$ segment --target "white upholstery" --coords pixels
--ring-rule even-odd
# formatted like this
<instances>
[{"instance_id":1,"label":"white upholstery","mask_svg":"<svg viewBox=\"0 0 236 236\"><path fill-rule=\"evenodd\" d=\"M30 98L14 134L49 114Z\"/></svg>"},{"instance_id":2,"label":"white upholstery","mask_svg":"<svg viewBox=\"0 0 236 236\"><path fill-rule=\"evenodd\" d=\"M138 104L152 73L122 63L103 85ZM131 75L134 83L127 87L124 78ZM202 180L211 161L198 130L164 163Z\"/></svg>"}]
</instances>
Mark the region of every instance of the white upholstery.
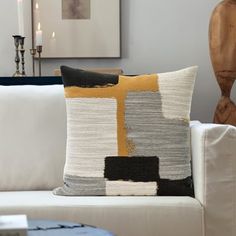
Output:
<instances>
[{"instance_id":1,"label":"white upholstery","mask_svg":"<svg viewBox=\"0 0 236 236\"><path fill-rule=\"evenodd\" d=\"M194 125L191 130L192 136L192 150L193 170L193 174L195 190L195 196L201 203L204 207L205 223L205 236L236 236L236 127L224 125L208 124Z\"/></svg>"},{"instance_id":2,"label":"white upholstery","mask_svg":"<svg viewBox=\"0 0 236 236\"><path fill-rule=\"evenodd\" d=\"M71 197L55 196L49 191L35 191L31 192L4 192L0 193L0 210L1 214L11 214L22 213L26 214L31 218L38 218L68 220L90 224L105 228L113 232L119 236L174 236L198 236L203 235L202 219L203 209L199 202L196 199L188 197Z\"/></svg>"},{"instance_id":3,"label":"white upholstery","mask_svg":"<svg viewBox=\"0 0 236 236\"><path fill-rule=\"evenodd\" d=\"M62 197L52 195L51 191L32 191L36 190L49 190L62 185L62 180L66 146L66 114L65 103L62 85L53 85L49 86L0 86L0 214L8 214L25 213L30 218L38 218L59 219L75 221L103 227L114 232L119 236L173 236L236 236L236 127L223 125L201 124L197 122L191 122L191 136L194 185L196 198L182 197ZM19 190L29 190L24 192L16 192Z\"/></svg>"},{"instance_id":4,"label":"white upholstery","mask_svg":"<svg viewBox=\"0 0 236 236\"><path fill-rule=\"evenodd\" d=\"M38 189L43 190L50 189L62 185L63 168L64 168L66 144L66 114L63 85L53 85L51 86L0 86L0 190L33 190Z\"/></svg>"}]
</instances>

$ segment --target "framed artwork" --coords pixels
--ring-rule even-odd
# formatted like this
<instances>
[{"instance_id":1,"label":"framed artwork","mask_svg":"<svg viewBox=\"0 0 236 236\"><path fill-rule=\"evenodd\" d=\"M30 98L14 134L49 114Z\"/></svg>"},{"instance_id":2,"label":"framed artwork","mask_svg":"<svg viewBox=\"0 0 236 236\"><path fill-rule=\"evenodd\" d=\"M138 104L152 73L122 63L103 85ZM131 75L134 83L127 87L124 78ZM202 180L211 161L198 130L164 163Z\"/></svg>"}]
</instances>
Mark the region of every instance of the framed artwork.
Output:
<instances>
[{"instance_id":1,"label":"framed artwork","mask_svg":"<svg viewBox=\"0 0 236 236\"><path fill-rule=\"evenodd\" d=\"M43 47L42 58L120 58L120 0L38 0L31 0L32 4L32 37L34 49L37 44L42 44Z\"/></svg>"}]
</instances>

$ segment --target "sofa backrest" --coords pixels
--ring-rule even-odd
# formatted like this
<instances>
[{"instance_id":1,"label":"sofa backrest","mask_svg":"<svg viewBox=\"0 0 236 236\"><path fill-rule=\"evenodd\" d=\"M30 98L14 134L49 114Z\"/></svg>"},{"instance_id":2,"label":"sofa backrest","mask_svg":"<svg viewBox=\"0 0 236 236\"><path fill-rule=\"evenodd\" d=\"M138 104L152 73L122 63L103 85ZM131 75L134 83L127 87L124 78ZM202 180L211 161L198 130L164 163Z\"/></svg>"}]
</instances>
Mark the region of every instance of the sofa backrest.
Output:
<instances>
[{"instance_id":1,"label":"sofa backrest","mask_svg":"<svg viewBox=\"0 0 236 236\"><path fill-rule=\"evenodd\" d=\"M45 190L52 189L63 184L63 171L65 159L66 145L66 110L64 96L63 85L56 85L38 86L26 85L24 86L0 86L0 191L31 190Z\"/></svg>"}]
</instances>

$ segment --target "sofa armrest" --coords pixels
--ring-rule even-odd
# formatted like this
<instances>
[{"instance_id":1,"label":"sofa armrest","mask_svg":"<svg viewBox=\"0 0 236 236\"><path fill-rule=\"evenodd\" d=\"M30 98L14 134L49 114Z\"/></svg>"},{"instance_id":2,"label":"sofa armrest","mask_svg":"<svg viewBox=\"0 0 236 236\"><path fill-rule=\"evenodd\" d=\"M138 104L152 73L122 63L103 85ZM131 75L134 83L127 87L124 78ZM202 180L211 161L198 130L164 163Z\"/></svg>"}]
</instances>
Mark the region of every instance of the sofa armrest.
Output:
<instances>
[{"instance_id":1,"label":"sofa armrest","mask_svg":"<svg viewBox=\"0 0 236 236\"><path fill-rule=\"evenodd\" d=\"M194 181L195 197L200 201L204 208L204 214L205 236L236 236L236 127L228 125L206 124L196 124L191 127L192 165L193 163L193 177Z\"/></svg>"}]
</instances>

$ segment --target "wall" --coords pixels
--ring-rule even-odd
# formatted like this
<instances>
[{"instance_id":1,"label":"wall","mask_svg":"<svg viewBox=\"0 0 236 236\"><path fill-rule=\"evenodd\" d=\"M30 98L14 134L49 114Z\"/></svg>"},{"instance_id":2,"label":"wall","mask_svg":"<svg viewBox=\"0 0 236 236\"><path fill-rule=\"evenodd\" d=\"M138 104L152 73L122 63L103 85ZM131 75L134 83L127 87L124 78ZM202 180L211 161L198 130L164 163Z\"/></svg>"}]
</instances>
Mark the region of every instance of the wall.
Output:
<instances>
[{"instance_id":1,"label":"wall","mask_svg":"<svg viewBox=\"0 0 236 236\"><path fill-rule=\"evenodd\" d=\"M17 0L0 0L0 20L1 24L0 31L0 76L12 76L15 71L15 52L14 41L11 35L15 35L19 34L18 23ZM30 55L29 50L31 48L31 44L30 40L31 36L31 17L30 10L31 6L30 4L31 0L22 0L25 1L24 10L25 15L24 19L25 25L26 47L26 70L27 72L31 71L31 64L32 64Z\"/></svg>"},{"instance_id":2,"label":"wall","mask_svg":"<svg viewBox=\"0 0 236 236\"><path fill-rule=\"evenodd\" d=\"M89 59L77 60L43 60L43 74L48 75L52 74L53 69L57 68L62 64L78 67L120 67L128 74L148 73L170 71L193 65L199 65L199 71L194 92L191 117L193 119L198 119L204 122L211 122L220 92L213 73L209 57L208 42L208 23L212 10L219 1L215 0L180 0L176 1L170 0L121 0L122 5L121 14L122 42L122 59L103 59L95 60ZM1 21L6 23L5 27L0 29L0 54L2 58L0 61L0 75L11 75L14 71L14 48L11 39L11 35L17 31L16 0L8 0L6 1L0 1L0 13ZM30 44L29 40L31 31L30 18L30 0L25 0L25 11L29 14L25 14L26 32L28 38L27 45L29 50ZM30 75L31 67L30 56L27 55L27 71ZM236 90L234 87L233 94L233 98L236 102Z\"/></svg>"},{"instance_id":3,"label":"wall","mask_svg":"<svg viewBox=\"0 0 236 236\"><path fill-rule=\"evenodd\" d=\"M6 75L12 75L14 72L14 65L12 62L14 59L14 48L12 35L16 32L18 32L17 29L17 11L15 2L11 0L12 1L0 1L0 20L1 24L0 31L0 74L1 76Z\"/></svg>"}]
</instances>

